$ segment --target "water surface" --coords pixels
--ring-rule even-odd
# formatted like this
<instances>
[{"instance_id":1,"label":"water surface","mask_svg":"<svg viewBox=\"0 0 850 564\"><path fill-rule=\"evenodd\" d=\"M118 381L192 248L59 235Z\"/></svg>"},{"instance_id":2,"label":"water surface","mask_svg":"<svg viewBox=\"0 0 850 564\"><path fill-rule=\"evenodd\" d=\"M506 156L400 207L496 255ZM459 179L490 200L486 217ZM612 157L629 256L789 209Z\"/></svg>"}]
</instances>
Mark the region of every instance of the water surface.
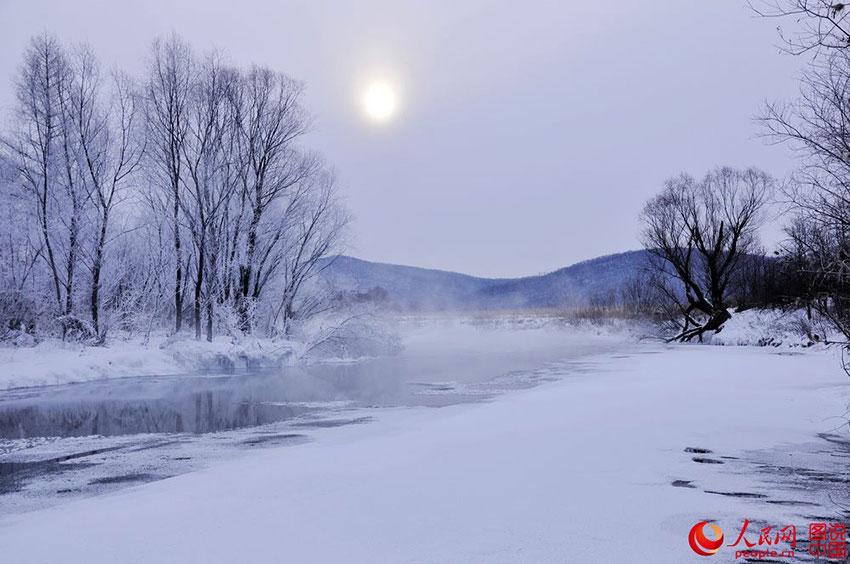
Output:
<instances>
[{"instance_id":1,"label":"water surface","mask_svg":"<svg viewBox=\"0 0 850 564\"><path fill-rule=\"evenodd\" d=\"M405 349L398 355L347 363L320 362L249 373L134 377L0 392L0 509L23 510L52 504L67 498L95 493L187 472L252 449L290 445L311 440L310 430L356 424L368 424L377 408L396 407L437 407L489 399L499 394L536 385L580 369L581 358L624 348L623 339L571 334L565 331L483 330L476 328L451 326L410 332Z\"/></svg>"}]
</instances>

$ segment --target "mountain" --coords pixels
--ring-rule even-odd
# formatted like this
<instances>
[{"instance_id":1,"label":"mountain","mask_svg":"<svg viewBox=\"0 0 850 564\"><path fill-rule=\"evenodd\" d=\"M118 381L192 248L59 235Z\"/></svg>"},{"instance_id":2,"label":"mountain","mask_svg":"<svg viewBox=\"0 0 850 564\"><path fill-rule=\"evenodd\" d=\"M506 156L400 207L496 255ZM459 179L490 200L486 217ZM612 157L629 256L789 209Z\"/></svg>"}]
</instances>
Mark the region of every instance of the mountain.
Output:
<instances>
[{"instance_id":1,"label":"mountain","mask_svg":"<svg viewBox=\"0 0 850 564\"><path fill-rule=\"evenodd\" d=\"M347 256L340 256L329 259L321 275L333 288L350 296L381 301L396 309L420 311L508 309L564 307L583 307L618 295L625 284L636 277L648 263L649 254L642 250L609 255L585 261L542 275L510 279L481 278L458 273L407 266L371 262Z\"/></svg>"}]
</instances>

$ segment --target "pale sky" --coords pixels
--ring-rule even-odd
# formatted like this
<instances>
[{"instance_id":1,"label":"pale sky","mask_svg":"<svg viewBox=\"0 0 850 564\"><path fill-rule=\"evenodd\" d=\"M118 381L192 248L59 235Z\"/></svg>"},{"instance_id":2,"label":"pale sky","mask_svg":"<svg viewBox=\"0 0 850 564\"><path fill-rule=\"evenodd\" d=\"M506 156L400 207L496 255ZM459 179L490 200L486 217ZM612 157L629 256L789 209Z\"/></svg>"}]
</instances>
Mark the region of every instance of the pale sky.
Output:
<instances>
[{"instance_id":1,"label":"pale sky","mask_svg":"<svg viewBox=\"0 0 850 564\"><path fill-rule=\"evenodd\" d=\"M754 18L742 0L563 0L557 1L435 0L412 2L393 0L326 1L318 0L151 0L128 2L100 0L0 0L0 104L5 113L12 101L11 82L29 37L48 29L67 42L88 41L106 64L138 70L154 36L176 31L201 50L219 46L236 64L261 63L307 82L307 105L315 116L315 130L306 142L334 164L355 220L349 253L365 259L447 269L494 277L542 273L587 258L639 247L637 213L667 177L684 170L699 176L713 165L758 166L780 177L790 169L789 152L758 140L752 119L765 99L788 99L796 92L795 78L802 60L778 53L776 22ZM398 89L399 112L381 125L368 120L360 107L360 94L373 79L385 80Z\"/></svg>"}]
</instances>

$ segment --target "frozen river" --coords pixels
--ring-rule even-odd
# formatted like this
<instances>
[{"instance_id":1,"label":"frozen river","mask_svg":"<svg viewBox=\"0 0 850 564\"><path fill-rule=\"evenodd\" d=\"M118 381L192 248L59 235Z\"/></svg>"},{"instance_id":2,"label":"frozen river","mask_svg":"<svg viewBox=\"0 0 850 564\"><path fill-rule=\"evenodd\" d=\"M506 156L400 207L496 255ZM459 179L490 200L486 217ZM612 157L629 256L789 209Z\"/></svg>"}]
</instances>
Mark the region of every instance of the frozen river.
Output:
<instances>
[{"instance_id":1,"label":"frozen river","mask_svg":"<svg viewBox=\"0 0 850 564\"><path fill-rule=\"evenodd\" d=\"M509 329L450 323L409 328L404 334L404 347L400 354L348 363L315 363L256 373L134 377L67 385L17 389L0 393L0 511L23 511L188 472L257 448L286 446L310 441L314 429L370 423L376 408L439 407L482 400L581 371L581 359L591 355L621 351L633 346L625 338L538 328Z\"/></svg>"}]
</instances>

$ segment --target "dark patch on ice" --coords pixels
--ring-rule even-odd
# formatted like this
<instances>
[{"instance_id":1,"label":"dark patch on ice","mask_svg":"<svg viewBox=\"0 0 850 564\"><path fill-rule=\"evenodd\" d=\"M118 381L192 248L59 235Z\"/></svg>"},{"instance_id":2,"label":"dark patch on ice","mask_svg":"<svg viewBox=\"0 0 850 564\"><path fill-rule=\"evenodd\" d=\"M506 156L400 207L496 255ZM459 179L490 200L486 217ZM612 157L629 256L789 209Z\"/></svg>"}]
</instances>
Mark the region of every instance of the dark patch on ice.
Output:
<instances>
[{"instance_id":1,"label":"dark patch on ice","mask_svg":"<svg viewBox=\"0 0 850 564\"><path fill-rule=\"evenodd\" d=\"M848 478L837 475L833 472L818 470L802 467L793 467L780 465L764 464L759 464L757 467L759 471L771 474L794 477L803 481L824 482L828 483L845 484L850 483L850 478Z\"/></svg>"},{"instance_id":2,"label":"dark patch on ice","mask_svg":"<svg viewBox=\"0 0 850 564\"><path fill-rule=\"evenodd\" d=\"M291 425L294 427L303 428L334 428L348 425L361 424L372 422L375 418L368 416L349 419L330 419L298 422Z\"/></svg>"},{"instance_id":3,"label":"dark patch on ice","mask_svg":"<svg viewBox=\"0 0 850 564\"><path fill-rule=\"evenodd\" d=\"M20 491L26 483L34 479L45 475L86 468L96 465L92 463L85 463L79 462L70 464L66 464L49 462L45 463L39 462L2 462L0 465L0 495Z\"/></svg>"},{"instance_id":4,"label":"dark patch on ice","mask_svg":"<svg viewBox=\"0 0 850 564\"><path fill-rule=\"evenodd\" d=\"M135 447L127 449L130 452L137 452L154 449L160 448L165 446L169 446L185 442L181 440L168 440L166 441L155 441Z\"/></svg>"},{"instance_id":5,"label":"dark patch on ice","mask_svg":"<svg viewBox=\"0 0 850 564\"><path fill-rule=\"evenodd\" d=\"M56 490L57 495L58 494L66 494L77 493L81 492L81 490L76 488L64 488Z\"/></svg>"},{"instance_id":6,"label":"dark patch on ice","mask_svg":"<svg viewBox=\"0 0 850 564\"><path fill-rule=\"evenodd\" d=\"M180 456L176 457L172 457L171 459L175 461L183 461L192 460L192 457L186 456Z\"/></svg>"},{"instance_id":7,"label":"dark patch on ice","mask_svg":"<svg viewBox=\"0 0 850 564\"><path fill-rule=\"evenodd\" d=\"M299 441L302 440L306 441L306 435L297 433L281 433L277 434L273 434L259 435L246 440L241 443L244 445L253 446L258 445L279 442Z\"/></svg>"},{"instance_id":8,"label":"dark patch on ice","mask_svg":"<svg viewBox=\"0 0 850 564\"><path fill-rule=\"evenodd\" d=\"M133 482L148 482L160 479L163 477L161 476L145 473L132 473L128 474L98 478L89 481L89 485L100 485L119 484Z\"/></svg>"},{"instance_id":9,"label":"dark patch on ice","mask_svg":"<svg viewBox=\"0 0 850 564\"><path fill-rule=\"evenodd\" d=\"M766 503L775 505L788 506L812 506L817 507L821 505L813 502L795 500L767 500Z\"/></svg>"},{"instance_id":10,"label":"dark patch on ice","mask_svg":"<svg viewBox=\"0 0 850 564\"><path fill-rule=\"evenodd\" d=\"M833 521L837 518L835 516L809 515L801 515L802 518L808 521L815 522L828 522Z\"/></svg>"},{"instance_id":11,"label":"dark patch on ice","mask_svg":"<svg viewBox=\"0 0 850 564\"><path fill-rule=\"evenodd\" d=\"M120 449L120 446L86 450L41 460L29 460L0 462L0 494L5 494L20 491L27 482L41 476L73 470L77 470L97 465L93 463L76 462L68 463L68 462L95 455Z\"/></svg>"},{"instance_id":12,"label":"dark patch on ice","mask_svg":"<svg viewBox=\"0 0 850 564\"><path fill-rule=\"evenodd\" d=\"M734 474L751 478L750 484L742 487L751 491L760 491L770 495L737 492L705 491L712 494L749 498L775 508L786 507L792 510L799 518L810 522L843 520L841 511L850 505L850 464L850 441L846 436L833 433L822 433L817 435L817 441L795 444L781 444L744 452L737 457L723 457ZM822 508L824 512L835 513L830 517L804 515L806 508Z\"/></svg>"},{"instance_id":13,"label":"dark patch on ice","mask_svg":"<svg viewBox=\"0 0 850 564\"><path fill-rule=\"evenodd\" d=\"M411 385L419 387L425 388L430 391L439 391L450 392L455 390L456 386L452 384L448 383L439 383L417 382L412 382Z\"/></svg>"},{"instance_id":14,"label":"dark patch on ice","mask_svg":"<svg viewBox=\"0 0 850 564\"><path fill-rule=\"evenodd\" d=\"M688 447L684 449L684 452L688 453L697 454L712 454L713 452L712 450L704 448L692 447Z\"/></svg>"},{"instance_id":15,"label":"dark patch on ice","mask_svg":"<svg viewBox=\"0 0 850 564\"><path fill-rule=\"evenodd\" d=\"M44 463L58 463L104 453L121 449L124 446L113 446L111 447L105 447L96 449L92 449L80 452L67 454L42 461L39 462Z\"/></svg>"},{"instance_id":16,"label":"dark patch on ice","mask_svg":"<svg viewBox=\"0 0 850 564\"><path fill-rule=\"evenodd\" d=\"M754 499L763 499L769 497L764 494L753 493L749 492L726 492L711 490L704 490L704 492L709 494L718 495L729 497L743 498Z\"/></svg>"},{"instance_id":17,"label":"dark patch on ice","mask_svg":"<svg viewBox=\"0 0 850 564\"><path fill-rule=\"evenodd\" d=\"M703 457L694 457L691 459L695 462L703 464L723 464L725 463L721 460Z\"/></svg>"},{"instance_id":18,"label":"dark patch on ice","mask_svg":"<svg viewBox=\"0 0 850 564\"><path fill-rule=\"evenodd\" d=\"M675 487L688 488L696 488L696 486L692 484L692 480L675 480L671 482L671 485Z\"/></svg>"}]
</instances>

